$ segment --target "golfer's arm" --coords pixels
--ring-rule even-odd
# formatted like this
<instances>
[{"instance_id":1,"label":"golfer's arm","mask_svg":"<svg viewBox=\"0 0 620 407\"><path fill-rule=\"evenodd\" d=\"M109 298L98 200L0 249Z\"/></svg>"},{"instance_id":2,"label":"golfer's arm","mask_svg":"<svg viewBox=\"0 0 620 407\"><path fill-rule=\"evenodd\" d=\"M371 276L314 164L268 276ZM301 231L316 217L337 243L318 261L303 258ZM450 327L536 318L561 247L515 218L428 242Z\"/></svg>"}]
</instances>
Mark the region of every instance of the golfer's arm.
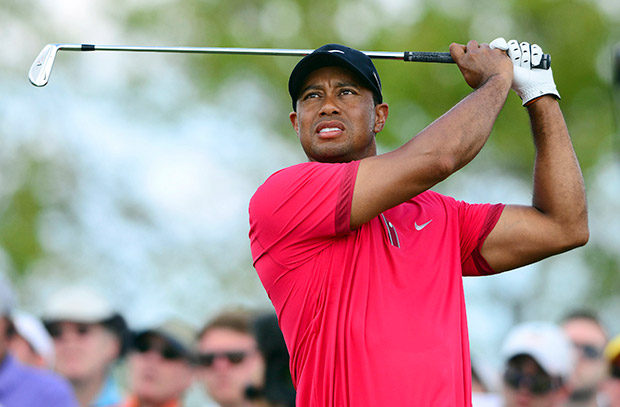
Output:
<instances>
[{"instance_id":1,"label":"golfer's arm","mask_svg":"<svg viewBox=\"0 0 620 407\"><path fill-rule=\"evenodd\" d=\"M497 116L505 101L510 88L511 78L499 74L492 77L450 110L401 147L389 153L363 159L359 166L353 197L351 217L351 229L358 227L386 210L410 199L441 181L468 163L476 156L487 140Z\"/></svg>"},{"instance_id":2,"label":"golfer's arm","mask_svg":"<svg viewBox=\"0 0 620 407\"><path fill-rule=\"evenodd\" d=\"M481 253L493 269L498 272L522 266L585 244L589 237L585 189L582 175L565 122L557 101L551 96L544 96L528 108L536 150L532 206L506 206L497 224L482 246Z\"/></svg>"}]
</instances>

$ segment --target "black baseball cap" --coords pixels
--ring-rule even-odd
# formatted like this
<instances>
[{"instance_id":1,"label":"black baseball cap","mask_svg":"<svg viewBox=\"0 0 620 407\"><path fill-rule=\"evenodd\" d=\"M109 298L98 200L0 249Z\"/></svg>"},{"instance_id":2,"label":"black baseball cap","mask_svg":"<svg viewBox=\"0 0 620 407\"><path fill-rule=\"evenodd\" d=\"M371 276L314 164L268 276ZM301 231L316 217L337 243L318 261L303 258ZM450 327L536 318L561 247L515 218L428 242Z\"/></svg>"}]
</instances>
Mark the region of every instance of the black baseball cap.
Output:
<instances>
[{"instance_id":1,"label":"black baseball cap","mask_svg":"<svg viewBox=\"0 0 620 407\"><path fill-rule=\"evenodd\" d=\"M367 87L374 93L378 103L382 103L381 82L377 71L370 58L362 52L339 44L326 44L317 49L303 58L294 68L290 76L288 86L290 95L292 99L293 110L296 110L296 103L304 80L311 72L317 69L328 66L341 66L349 69L356 74L363 84Z\"/></svg>"}]
</instances>

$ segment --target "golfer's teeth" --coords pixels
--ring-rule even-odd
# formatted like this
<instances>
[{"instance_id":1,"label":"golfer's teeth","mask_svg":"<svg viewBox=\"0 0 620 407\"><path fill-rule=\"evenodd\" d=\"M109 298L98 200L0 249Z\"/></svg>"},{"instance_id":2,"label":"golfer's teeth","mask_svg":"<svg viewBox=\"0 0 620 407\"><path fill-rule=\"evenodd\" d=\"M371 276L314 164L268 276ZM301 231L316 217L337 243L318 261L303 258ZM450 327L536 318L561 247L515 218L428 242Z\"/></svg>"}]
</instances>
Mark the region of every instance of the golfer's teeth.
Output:
<instances>
[{"instance_id":1,"label":"golfer's teeth","mask_svg":"<svg viewBox=\"0 0 620 407\"><path fill-rule=\"evenodd\" d=\"M320 133L324 132L337 131L341 129L338 128L324 128L320 130Z\"/></svg>"}]
</instances>

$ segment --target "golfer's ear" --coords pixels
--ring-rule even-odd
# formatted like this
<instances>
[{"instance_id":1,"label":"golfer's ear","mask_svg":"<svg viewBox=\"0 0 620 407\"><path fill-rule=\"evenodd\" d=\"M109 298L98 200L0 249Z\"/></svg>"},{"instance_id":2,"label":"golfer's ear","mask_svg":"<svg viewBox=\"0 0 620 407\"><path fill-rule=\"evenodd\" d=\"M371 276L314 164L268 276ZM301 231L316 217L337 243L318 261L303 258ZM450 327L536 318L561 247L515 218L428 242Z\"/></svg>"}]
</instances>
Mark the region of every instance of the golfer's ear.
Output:
<instances>
[{"instance_id":1,"label":"golfer's ear","mask_svg":"<svg viewBox=\"0 0 620 407\"><path fill-rule=\"evenodd\" d=\"M389 110L387 103L382 103L375 106L375 121L374 130L375 134L383 130L386 121L388 116Z\"/></svg>"},{"instance_id":2,"label":"golfer's ear","mask_svg":"<svg viewBox=\"0 0 620 407\"><path fill-rule=\"evenodd\" d=\"M297 134L299 135L299 125L297 119L297 113L294 111L289 114L289 118L294 129Z\"/></svg>"}]
</instances>

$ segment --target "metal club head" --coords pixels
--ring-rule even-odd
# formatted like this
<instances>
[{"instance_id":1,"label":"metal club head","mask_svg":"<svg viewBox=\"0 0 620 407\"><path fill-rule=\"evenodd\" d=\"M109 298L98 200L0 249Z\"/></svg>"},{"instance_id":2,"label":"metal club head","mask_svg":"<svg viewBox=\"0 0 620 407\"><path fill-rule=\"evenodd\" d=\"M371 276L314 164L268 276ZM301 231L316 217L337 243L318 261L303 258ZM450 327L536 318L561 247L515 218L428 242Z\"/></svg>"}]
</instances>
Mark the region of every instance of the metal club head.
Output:
<instances>
[{"instance_id":1,"label":"metal club head","mask_svg":"<svg viewBox=\"0 0 620 407\"><path fill-rule=\"evenodd\" d=\"M48 83L51 72L57 53L60 48L59 44L47 44L37 57L30 68L28 77L31 83L35 86L40 87L44 86Z\"/></svg>"}]
</instances>

